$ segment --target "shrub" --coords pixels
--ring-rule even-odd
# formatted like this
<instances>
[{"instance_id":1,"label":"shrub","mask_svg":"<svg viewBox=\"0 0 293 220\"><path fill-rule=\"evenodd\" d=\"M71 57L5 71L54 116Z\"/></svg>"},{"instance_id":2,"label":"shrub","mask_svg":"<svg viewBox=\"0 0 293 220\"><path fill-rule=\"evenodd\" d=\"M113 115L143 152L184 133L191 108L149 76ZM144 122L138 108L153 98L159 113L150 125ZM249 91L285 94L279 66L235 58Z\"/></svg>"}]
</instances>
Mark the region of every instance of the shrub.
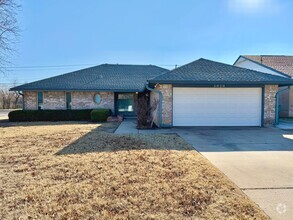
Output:
<instances>
[{"instance_id":1,"label":"shrub","mask_svg":"<svg viewBox=\"0 0 293 220\"><path fill-rule=\"evenodd\" d=\"M88 110L23 110L25 111L19 110L13 111L9 113L9 120L12 122L36 121L89 121L91 118L91 109L86 109Z\"/></svg>"},{"instance_id":2,"label":"shrub","mask_svg":"<svg viewBox=\"0 0 293 220\"><path fill-rule=\"evenodd\" d=\"M151 128L152 117L151 116L152 108L150 105L150 100L149 93L140 93L138 94L137 105L137 128L142 129L147 128Z\"/></svg>"},{"instance_id":3,"label":"shrub","mask_svg":"<svg viewBox=\"0 0 293 220\"><path fill-rule=\"evenodd\" d=\"M107 121L107 119L111 114L111 110L109 109L96 109L91 111L91 121L96 122L103 122Z\"/></svg>"}]
</instances>

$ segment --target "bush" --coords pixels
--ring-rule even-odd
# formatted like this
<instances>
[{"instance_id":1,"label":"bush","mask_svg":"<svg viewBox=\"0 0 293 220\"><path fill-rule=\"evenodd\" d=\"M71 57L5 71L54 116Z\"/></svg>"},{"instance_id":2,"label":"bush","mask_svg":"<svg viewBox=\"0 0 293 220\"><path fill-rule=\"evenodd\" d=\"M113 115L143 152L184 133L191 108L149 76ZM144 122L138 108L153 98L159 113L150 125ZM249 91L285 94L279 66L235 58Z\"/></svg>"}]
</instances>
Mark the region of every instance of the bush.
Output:
<instances>
[{"instance_id":1,"label":"bush","mask_svg":"<svg viewBox=\"0 0 293 220\"><path fill-rule=\"evenodd\" d=\"M152 128L151 127L152 118L151 116L152 108L150 105L150 100L149 93L140 93L138 94L137 105L137 128L142 129Z\"/></svg>"},{"instance_id":2,"label":"bush","mask_svg":"<svg viewBox=\"0 0 293 220\"><path fill-rule=\"evenodd\" d=\"M9 113L9 120L12 122L36 121L89 121L91 118L91 109L86 109L88 110L23 110L25 111L19 110L13 111Z\"/></svg>"},{"instance_id":3,"label":"bush","mask_svg":"<svg viewBox=\"0 0 293 220\"><path fill-rule=\"evenodd\" d=\"M91 111L91 121L96 122L103 122L107 121L107 119L111 114L111 110L109 109L96 109Z\"/></svg>"}]
</instances>

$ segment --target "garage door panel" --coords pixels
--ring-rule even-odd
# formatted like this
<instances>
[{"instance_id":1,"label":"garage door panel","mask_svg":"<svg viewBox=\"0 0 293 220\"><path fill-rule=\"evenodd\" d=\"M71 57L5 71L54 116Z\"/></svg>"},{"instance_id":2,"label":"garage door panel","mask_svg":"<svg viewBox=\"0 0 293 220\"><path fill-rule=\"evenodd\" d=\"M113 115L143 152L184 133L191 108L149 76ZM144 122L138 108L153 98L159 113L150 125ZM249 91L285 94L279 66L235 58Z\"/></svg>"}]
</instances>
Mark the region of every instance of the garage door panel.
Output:
<instances>
[{"instance_id":1,"label":"garage door panel","mask_svg":"<svg viewBox=\"0 0 293 220\"><path fill-rule=\"evenodd\" d=\"M260 126L261 122L261 88L179 88L175 87L173 90L173 125L176 126Z\"/></svg>"}]
</instances>

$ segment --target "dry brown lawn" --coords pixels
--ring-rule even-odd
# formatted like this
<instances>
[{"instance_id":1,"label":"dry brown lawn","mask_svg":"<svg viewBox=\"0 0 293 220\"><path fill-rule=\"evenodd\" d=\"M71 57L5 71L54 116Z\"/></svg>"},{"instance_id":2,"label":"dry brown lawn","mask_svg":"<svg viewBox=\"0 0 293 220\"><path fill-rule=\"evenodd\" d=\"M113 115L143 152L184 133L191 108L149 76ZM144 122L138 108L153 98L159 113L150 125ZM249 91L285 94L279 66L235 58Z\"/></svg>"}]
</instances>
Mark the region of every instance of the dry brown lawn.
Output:
<instances>
[{"instance_id":1,"label":"dry brown lawn","mask_svg":"<svg viewBox=\"0 0 293 220\"><path fill-rule=\"evenodd\" d=\"M0 219L267 219L268 217L251 201L237 187L202 156L191 148L185 141L176 135L160 135L120 136L112 134L117 125L113 123L99 124L75 123L43 123L2 123L0 129Z\"/></svg>"}]
</instances>

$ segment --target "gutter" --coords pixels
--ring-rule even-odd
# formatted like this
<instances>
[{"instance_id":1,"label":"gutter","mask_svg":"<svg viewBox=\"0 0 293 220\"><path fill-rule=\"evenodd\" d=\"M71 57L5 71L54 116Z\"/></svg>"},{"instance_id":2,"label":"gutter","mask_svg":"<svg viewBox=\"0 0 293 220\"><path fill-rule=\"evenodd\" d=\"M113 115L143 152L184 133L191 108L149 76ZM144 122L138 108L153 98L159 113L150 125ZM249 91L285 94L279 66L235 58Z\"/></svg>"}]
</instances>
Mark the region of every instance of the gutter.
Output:
<instances>
[{"instance_id":1,"label":"gutter","mask_svg":"<svg viewBox=\"0 0 293 220\"><path fill-rule=\"evenodd\" d=\"M149 83L147 81L146 85L146 89L148 90L156 93L159 94L159 123L158 127L161 128L162 126L162 104L163 96L161 92L161 91L154 89L149 87ZM152 123L153 125L153 120Z\"/></svg>"},{"instance_id":2,"label":"gutter","mask_svg":"<svg viewBox=\"0 0 293 220\"><path fill-rule=\"evenodd\" d=\"M198 86L203 85L201 86L220 85L227 85L227 86L231 85L235 86L241 85L245 86L250 85L258 86L267 85L276 85L288 86L293 85L293 79L288 79L284 81L257 81L259 82L251 81L244 81L240 82L234 81L236 82L230 81L196 81L176 80L154 80L156 81L150 80L149 83L159 83L166 84L183 85L194 86ZM279 76L281 78L285 78L283 77Z\"/></svg>"},{"instance_id":3,"label":"gutter","mask_svg":"<svg viewBox=\"0 0 293 220\"><path fill-rule=\"evenodd\" d=\"M289 86L288 88L278 91L275 96L275 125L278 125L279 123L279 98L280 94L284 93L284 92L289 90Z\"/></svg>"}]
</instances>

